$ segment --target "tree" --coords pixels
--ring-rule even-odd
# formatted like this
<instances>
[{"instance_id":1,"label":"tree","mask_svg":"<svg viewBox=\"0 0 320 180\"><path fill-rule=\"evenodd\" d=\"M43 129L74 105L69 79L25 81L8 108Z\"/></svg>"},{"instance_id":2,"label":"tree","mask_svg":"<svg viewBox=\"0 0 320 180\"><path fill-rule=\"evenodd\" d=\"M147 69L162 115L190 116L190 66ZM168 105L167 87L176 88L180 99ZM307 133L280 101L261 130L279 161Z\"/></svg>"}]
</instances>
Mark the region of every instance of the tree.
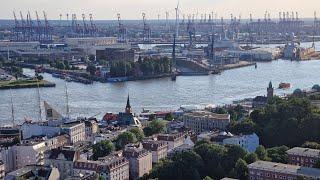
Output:
<instances>
[{"instance_id":1,"label":"tree","mask_svg":"<svg viewBox=\"0 0 320 180\"><path fill-rule=\"evenodd\" d=\"M315 165L312 167L320 169L320 160L319 160L317 161L316 161Z\"/></svg>"},{"instance_id":2,"label":"tree","mask_svg":"<svg viewBox=\"0 0 320 180\"><path fill-rule=\"evenodd\" d=\"M320 89L320 86L317 84L316 84L311 88L314 90L318 91L319 93Z\"/></svg>"},{"instance_id":3,"label":"tree","mask_svg":"<svg viewBox=\"0 0 320 180\"><path fill-rule=\"evenodd\" d=\"M272 162L283 163L288 163L288 157L286 151L290 149L289 148L285 146L281 146L279 147L275 147L267 149L267 154L269 158Z\"/></svg>"},{"instance_id":4,"label":"tree","mask_svg":"<svg viewBox=\"0 0 320 180\"><path fill-rule=\"evenodd\" d=\"M220 114L227 114L228 113L226 109L224 108L218 107L217 109L216 107L215 113Z\"/></svg>"},{"instance_id":5,"label":"tree","mask_svg":"<svg viewBox=\"0 0 320 180\"><path fill-rule=\"evenodd\" d=\"M96 160L100 157L103 157L108 155L114 150L114 146L112 142L104 140L105 141L100 141L100 142L95 144L94 146L93 144L93 159Z\"/></svg>"},{"instance_id":6,"label":"tree","mask_svg":"<svg viewBox=\"0 0 320 180\"><path fill-rule=\"evenodd\" d=\"M129 131L135 135L137 139L137 141L142 141L144 138L144 132L139 128L136 127L129 130Z\"/></svg>"},{"instance_id":7,"label":"tree","mask_svg":"<svg viewBox=\"0 0 320 180\"><path fill-rule=\"evenodd\" d=\"M214 180L209 176L205 176L207 177L203 178L203 180Z\"/></svg>"},{"instance_id":8,"label":"tree","mask_svg":"<svg viewBox=\"0 0 320 180\"><path fill-rule=\"evenodd\" d=\"M42 75L36 75L36 78L40 81L44 79Z\"/></svg>"},{"instance_id":9,"label":"tree","mask_svg":"<svg viewBox=\"0 0 320 180\"><path fill-rule=\"evenodd\" d=\"M264 146L260 145L259 145L256 150L255 152L260 160L267 160L267 152Z\"/></svg>"},{"instance_id":10,"label":"tree","mask_svg":"<svg viewBox=\"0 0 320 180\"><path fill-rule=\"evenodd\" d=\"M240 180L244 180L248 179L248 169L247 164L243 159L239 159L236 163L235 168L237 175L237 176Z\"/></svg>"},{"instance_id":11,"label":"tree","mask_svg":"<svg viewBox=\"0 0 320 180\"><path fill-rule=\"evenodd\" d=\"M174 115L171 113L169 113L165 115L165 120L170 121L174 120Z\"/></svg>"},{"instance_id":12,"label":"tree","mask_svg":"<svg viewBox=\"0 0 320 180\"><path fill-rule=\"evenodd\" d=\"M296 97L300 97L300 98L304 96L304 94L302 90L300 89L296 89L296 91L295 89L292 95L292 96Z\"/></svg>"},{"instance_id":13,"label":"tree","mask_svg":"<svg viewBox=\"0 0 320 180\"><path fill-rule=\"evenodd\" d=\"M154 120L149 124L150 125L143 129L145 135L148 136L154 135L155 134L162 133L166 131L166 126L164 122L160 120Z\"/></svg>"},{"instance_id":14,"label":"tree","mask_svg":"<svg viewBox=\"0 0 320 180\"><path fill-rule=\"evenodd\" d=\"M309 141L305 142L302 146L304 148L319 149L320 151L320 144L316 142L310 142Z\"/></svg>"},{"instance_id":15,"label":"tree","mask_svg":"<svg viewBox=\"0 0 320 180\"><path fill-rule=\"evenodd\" d=\"M130 144L128 143L133 143L137 142L137 138L136 137L132 132L127 131L119 135L116 139L115 144L116 144L116 148L120 150L120 149L124 149L125 145Z\"/></svg>"},{"instance_id":16,"label":"tree","mask_svg":"<svg viewBox=\"0 0 320 180\"><path fill-rule=\"evenodd\" d=\"M229 127L229 131L235 134L243 134L247 135L255 133L256 129L256 125L252 120L248 119L240 122L232 122Z\"/></svg>"},{"instance_id":17,"label":"tree","mask_svg":"<svg viewBox=\"0 0 320 180\"><path fill-rule=\"evenodd\" d=\"M90 61L94 61L95 59L95 55L91 54L90 54L88 58Z\"/></svg>"},{"instance_id":18,"label":"tree","mask_svg":"<svg viewBox=\"0 0 320 180\"><path fill-rule=\"evenodd\" d=\"M244 160L245 160L247 164L249 164L253 163L258 160L258 157L256 153L252 153L245 155Z\"/></svg>"},{"instance_id":19,"label":"tree","mask_svg":"<svg viewBox=\"0 0 320 180\"><path fill-rule=\"evenodd\" d=\"M91 76L94 76L96 71L96 69L95 65L91 64L89 64L86 69L86 71L90 73Z\"/></svg>"}]
</instances>

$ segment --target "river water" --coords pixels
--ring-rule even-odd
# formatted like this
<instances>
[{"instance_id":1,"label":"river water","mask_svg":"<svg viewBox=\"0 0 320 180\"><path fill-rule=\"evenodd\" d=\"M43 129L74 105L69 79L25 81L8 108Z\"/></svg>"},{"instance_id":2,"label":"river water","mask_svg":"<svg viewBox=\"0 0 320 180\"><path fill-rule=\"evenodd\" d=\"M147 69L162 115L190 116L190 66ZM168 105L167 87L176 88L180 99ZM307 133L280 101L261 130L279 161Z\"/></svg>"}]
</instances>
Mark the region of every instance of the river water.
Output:
<instances>
[{"instance_id":1,"label":"river water","mask_svg":"<svg viewBox=\"0 0 320 180\"><path fill-rule=\"evenodd\" d=\"M72 82L67 83L69 98L70 113L72 117L84 116L89 117L98 114L98 118L102 117L105 112L115 112L123 111L126 104L126 99L129 92L133 111L139 113L144 108L154 110L166 110L177 109L182 105L228 104L235 100L253 97L259 95L266 95L266 88L270 80L276 88L280 82L287 82L291 83L293 87L287 90L280 90L276 89L275 93L279 95L292 92L297 88L305 89L310 88L315 84L320 84L320 60L300 62L293 62L286 60L277 60L272 62L262 63L258 63L258 67L256 70L253 66L224 71L221 75L199 76L179 76L175 82L168 78L141 81L118 83L102 83L96 82L91 85L86 85ZM37 120L39 116L39 105L37 95L37 89L17 89L12 90L16 122L22 122L26 117ZM60 79L54 78L49 74L44 74L45 79L56 83L56 88L40 88L41 99L46 101L63 114L66 114L65 82ZM11 120L11 111L10 90L0 90L0 125L9 124ZM33 70L25 69L25 73L32 74ZM320 43L317 43L317 49L319 49Z\"/></svg>"}]
</instances>

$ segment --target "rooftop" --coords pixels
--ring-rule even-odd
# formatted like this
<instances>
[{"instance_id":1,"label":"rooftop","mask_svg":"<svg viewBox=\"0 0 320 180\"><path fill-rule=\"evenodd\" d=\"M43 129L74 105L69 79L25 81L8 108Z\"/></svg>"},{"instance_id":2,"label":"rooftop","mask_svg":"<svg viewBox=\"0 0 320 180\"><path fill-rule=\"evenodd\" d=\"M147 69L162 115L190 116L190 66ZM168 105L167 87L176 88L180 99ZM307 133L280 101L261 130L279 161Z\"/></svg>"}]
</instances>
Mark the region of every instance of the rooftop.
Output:
<instances>
[{"instance_id":1,"label":"rooftop","mask_svg":"<svg viewBox=\"0 0 320 180\"><path fill-rule=\"evenodd\" d=\"M197 118L195 117L204 118L202 117L211 118L217 120L224 120L228 119L228 120L230 119L230 115L228 114L218 114L207 111L193 111L195 112L187 113L186 112L185 116L191 116Z\"/></svg>"},{"instance_id":2,"label":"rooftop","mask_svg":"<svg viewBox=\"0 0 320 180\"><path fill-rule=\"evenodd\" d=\"M300 175L308 177L317 178L319 178L320 176L320 169L304 167L293 165L278 163L263 161L257 161L253 163L248 165L248 168L251 169L255 169L267 171L294 175Z\"/></svg>"},{"instance_id":3,"label":"rooftop","mask_svg":"<svg viewBox=\"0 0 320 180\"><path fill-rule=\"evenodd\" d=\"M288 150L287 153L288 154L303 156L312 157L316 157L320 158L320 150L307 148L295 147L293 148Z\"/></svg>"},{"instance_id":4,"label":"rooftop","mask_svg":"<svg viewBox=\"0 0 320 180\"><path fill-rule=\"evenodd\" d=\"M37 176L46 178L51 174L52 168L47 166L33 165L31 166L26 166L17 170L14 171L7 174L8 179L16 179L13 177L25 177L23 178L28 179L32 177L36 177Z\"/></svg>"},{"instance_id":5,"label":"rooftop","mask_svg":"<svg viewBox=\"0 0 320 180\"><path fill-rule=\"evenodd\" d=\"M78 158L77 156L77 152L73 150L61 149L52 149L52 150L48 152L48 159L53 159L57 160L60 159L64 159L68 161L73 161L77 159Z\"/></svg>"}]
</instances>

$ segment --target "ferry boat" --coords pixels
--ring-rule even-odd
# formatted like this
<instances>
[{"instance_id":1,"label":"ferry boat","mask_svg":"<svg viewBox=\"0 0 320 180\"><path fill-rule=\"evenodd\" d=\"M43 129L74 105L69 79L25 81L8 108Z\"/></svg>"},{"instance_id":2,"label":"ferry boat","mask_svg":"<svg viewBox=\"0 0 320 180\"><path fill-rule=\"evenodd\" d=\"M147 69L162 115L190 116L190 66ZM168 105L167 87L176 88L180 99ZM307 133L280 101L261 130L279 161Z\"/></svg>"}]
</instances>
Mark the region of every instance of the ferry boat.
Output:
<instances>
[{"instance_id":1,"label":"ferry boat","mask_svg":"<svg viewBox=\"0 0 320 180\"><path fill-rule=\"evenodd\" d=\"M289 83L280 83L279 85L279 89L287 89L291 88L291 84Z\"/></svg>"}]
</instances>

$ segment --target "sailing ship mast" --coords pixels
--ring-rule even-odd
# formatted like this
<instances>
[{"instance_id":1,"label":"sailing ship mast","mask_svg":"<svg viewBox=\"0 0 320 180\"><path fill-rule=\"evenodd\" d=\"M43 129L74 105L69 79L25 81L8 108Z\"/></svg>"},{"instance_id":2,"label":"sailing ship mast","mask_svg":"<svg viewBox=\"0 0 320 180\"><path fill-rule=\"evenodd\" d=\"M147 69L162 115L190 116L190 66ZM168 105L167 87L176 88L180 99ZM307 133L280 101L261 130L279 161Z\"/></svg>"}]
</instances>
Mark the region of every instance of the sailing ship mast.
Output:
<instances>
[{"instance_id":1,"label":"sailing ship mast","mask_svg":"<svg viewBox=\"0 0 320 180\"><path fill-rule=\"evenodd\" d=\"M11 103L11 114L12 122L12 126L15 127L15 122L14 109L13 100L12 89L10 88Z\"/></svg>"},{"instance_id":2,"label":"sailing ship mast","mask_svg":"<svg viewBox=\"0 0 320 180\"><path fill-rule=\"evenodd\" d=\"M69 105L69 101L68 92L67 83L65 80L65 89L66 103L66 114L68 119L70 119L70 114Z\"/></svg>"}]
</instances>

